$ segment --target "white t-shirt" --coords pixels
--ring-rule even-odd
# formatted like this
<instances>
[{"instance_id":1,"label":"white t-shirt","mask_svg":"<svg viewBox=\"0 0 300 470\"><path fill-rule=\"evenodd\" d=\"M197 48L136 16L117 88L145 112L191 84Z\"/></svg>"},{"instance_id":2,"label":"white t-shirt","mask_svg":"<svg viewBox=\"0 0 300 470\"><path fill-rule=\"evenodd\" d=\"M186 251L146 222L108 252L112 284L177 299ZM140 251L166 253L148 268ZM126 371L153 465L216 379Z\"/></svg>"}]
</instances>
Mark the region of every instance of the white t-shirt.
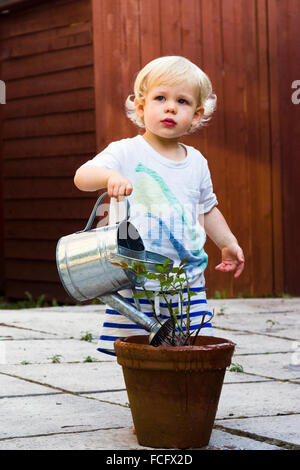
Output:
<instances>
[{"instance_id":1,"label":"white t-shirt","mask_svg":"<svg viewBox=\"0 0 300 470\"><path fill-rule=\"evenodd\" d=\"M214 193L207 161L199 151L190 146L184 145L186 152L186 158L176 162L165 157L156 151L140 134L135 137L113 142L91 160L87 161L83 166L89 165L118 171L126 177L133 185L133 192L128 198L130 205L130 221L138 231L144 243L146 250L158 253L168 257L174 261L174 267L178 265L183 258L188 257L186 262L190 264L187 273L191 285L204 286L204 280L203 273L207 265L207 255L204 250L206 234L198 219L199 214L207 213L218 203ZM155 281L147 281L146 288L156 290L159 284Z\"/></svg>"}]
</instances>

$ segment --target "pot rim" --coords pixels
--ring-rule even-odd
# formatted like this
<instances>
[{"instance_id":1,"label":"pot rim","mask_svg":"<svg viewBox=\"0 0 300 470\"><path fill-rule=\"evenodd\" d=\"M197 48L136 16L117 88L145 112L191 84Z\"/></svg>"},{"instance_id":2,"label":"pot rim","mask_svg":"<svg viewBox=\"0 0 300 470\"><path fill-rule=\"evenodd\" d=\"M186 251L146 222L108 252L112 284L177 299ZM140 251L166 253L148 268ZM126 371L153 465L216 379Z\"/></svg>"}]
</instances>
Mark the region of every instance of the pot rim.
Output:
<instances>
[{"instance_id":1,"label":"pot rim","mask_svg":"<svg viewBox=\"0 0 300 470\"><path fill-rule=\"evenodd\" d=\"M124 338L118 338L115 342L115 344L122 346L124 343L131 348L138 349L142 346L144 350L152 351L156 350L161 351L168 351L166 352L175 351L189 351L193 350L202 351L208 351L214 349L223 349L229 347L236 346L236 343L230 340L224 338L212 336L198 336L198 338L217 340L223 340L220 342L201 345L172 346L153 346L149 344L127 341L129 339L144 337L148 337L148 335L134 335Z\"/></svg>"},{"instance_id":2,"label":"pot rim","mask_svg":"<svg viewBox=\"0 0 300 470\"><path fill-rule=\"evenodd\" d=\"M235 346L233 342L224 338L204 336L202 338L205 342L210 341L213 343L197 346L161 346L155 347L148 344L130 342L125 339L142 338L142 341L148 341L148 335L141 335L118 339L114 342L114 346L118 363L123 366L135 369L168 370L181 370L185 371L190 370L204 370L223 369L230 365Z\"/></svg>"}]
</instances>

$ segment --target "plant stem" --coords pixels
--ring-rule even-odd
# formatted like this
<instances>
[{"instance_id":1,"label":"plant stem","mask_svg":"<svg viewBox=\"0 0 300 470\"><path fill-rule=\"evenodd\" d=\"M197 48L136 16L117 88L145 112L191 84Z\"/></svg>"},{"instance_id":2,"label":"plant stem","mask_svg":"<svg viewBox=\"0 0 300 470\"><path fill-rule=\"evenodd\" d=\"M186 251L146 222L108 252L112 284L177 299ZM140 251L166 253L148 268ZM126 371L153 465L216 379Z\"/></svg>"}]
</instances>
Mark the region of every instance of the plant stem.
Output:
<instances>
[{"instance_id":1,"label":"plant stem","mask_svg":"<svg viewBox=\"0 0 300 470\"><path fill-rule=\"evenodd\" d=\"M162 323L158 317L156 313L155 306L153 302L149 296L147 295L147 291L145 287L145 285L142 279L142 275L141 277L138 273L136 273L140 282L145 293L147 298L149 301L151 305L154 316L157 322L162 325Z\"/></svg>"},{"instance_id":2,"label":"plant stem","mask_svg":"<svg viewBox=\"0 0 300 470\"><path fill-rule=\"evenodd\" d=\"M202 317L201 323L194 337L193 336L193 340L192 345L194 345L197 337L202 327L206 324L210 322L213 317L213 313L212 315L205 323L204 320L206 316L209 312L205 312Z\"/></svg>"}]
</instances>

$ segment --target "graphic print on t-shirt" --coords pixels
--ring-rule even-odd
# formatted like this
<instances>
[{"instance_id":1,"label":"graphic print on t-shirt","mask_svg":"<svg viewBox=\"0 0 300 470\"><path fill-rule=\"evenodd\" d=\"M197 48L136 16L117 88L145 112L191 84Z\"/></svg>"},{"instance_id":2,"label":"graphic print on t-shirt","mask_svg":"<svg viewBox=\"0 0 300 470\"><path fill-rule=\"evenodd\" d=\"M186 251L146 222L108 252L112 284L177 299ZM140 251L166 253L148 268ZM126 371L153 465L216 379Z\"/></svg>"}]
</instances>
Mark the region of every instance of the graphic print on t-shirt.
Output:
<instances>
[{"instance_id":1,"label":"graphic print on t-shirt","mask_svg":"<svg viewBox=\"0 0 300 470\"><path fill-rule=\"evenodd\" d=\"M204 271L207 264L207 256L203 248L206 236L204 230L198 223L198 227L193 220L195 216L195 208L188 204L183 206L162 177L154 170L139 162L135 169L135 173L141 173L134 186L133 194L136 208L140 207L140 214L143 214L144 220L144 228L142 238L150 243L150 250L160 252L160 248L167 243L171 244L177 255L180 260L187 257L187 262L191 265L187 271L191 271L196 267Z\"/></svg>"}]
</instances>

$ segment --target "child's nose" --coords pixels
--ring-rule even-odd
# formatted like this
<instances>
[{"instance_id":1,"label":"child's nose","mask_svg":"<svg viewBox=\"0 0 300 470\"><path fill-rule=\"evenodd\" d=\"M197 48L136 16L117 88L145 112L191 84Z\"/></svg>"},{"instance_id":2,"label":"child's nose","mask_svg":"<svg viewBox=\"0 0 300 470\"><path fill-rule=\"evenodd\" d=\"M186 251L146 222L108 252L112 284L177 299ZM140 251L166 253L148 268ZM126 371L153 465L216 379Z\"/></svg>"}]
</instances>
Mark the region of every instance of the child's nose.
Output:
<instances>
[{"instance_id":1,"label":"child's nose","mask_svg":"<svg viewBox=\"0 0 300 470\"><path fill-rule=\"evenodd\" d=\"M166 101L165 104L165 112L169 112L176 113L176 109L177 110L175 102L171 101Z\"/></svg>"}]
</instances>

